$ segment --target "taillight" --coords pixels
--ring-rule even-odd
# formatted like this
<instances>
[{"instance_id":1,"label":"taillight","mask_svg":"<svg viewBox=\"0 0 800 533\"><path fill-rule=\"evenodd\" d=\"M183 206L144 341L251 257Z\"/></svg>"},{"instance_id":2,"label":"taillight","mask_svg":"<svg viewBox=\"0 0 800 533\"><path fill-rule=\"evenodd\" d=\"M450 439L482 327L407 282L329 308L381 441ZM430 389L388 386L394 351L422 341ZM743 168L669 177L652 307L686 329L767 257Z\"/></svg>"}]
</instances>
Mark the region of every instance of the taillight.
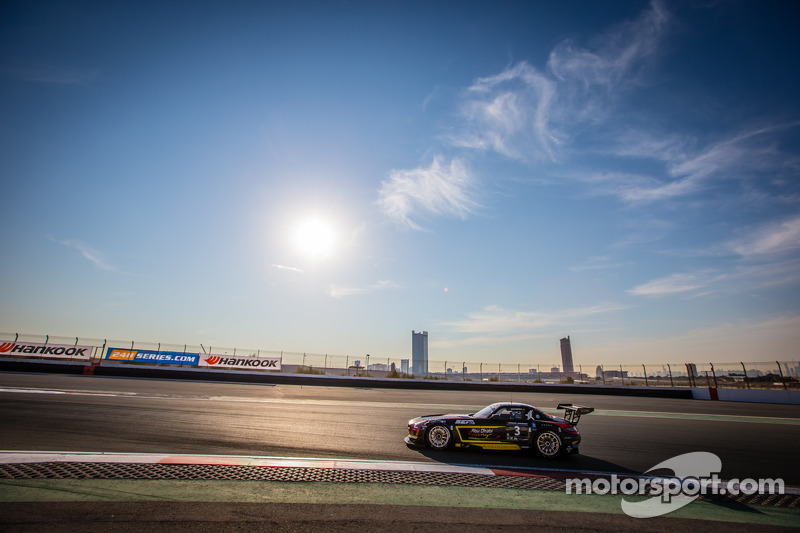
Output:
<instances>
[{"instance_id":1,"label":"taillight","mask_svg":"<svg viewBox=\"0 0 800 533\"><path fill-rule=\"evenodd\" d=\"M575 427L567 425L568 426L562 426L562 428L565 432L573 434L579 434L578 430Z\"/></svg>"}]
</instances>

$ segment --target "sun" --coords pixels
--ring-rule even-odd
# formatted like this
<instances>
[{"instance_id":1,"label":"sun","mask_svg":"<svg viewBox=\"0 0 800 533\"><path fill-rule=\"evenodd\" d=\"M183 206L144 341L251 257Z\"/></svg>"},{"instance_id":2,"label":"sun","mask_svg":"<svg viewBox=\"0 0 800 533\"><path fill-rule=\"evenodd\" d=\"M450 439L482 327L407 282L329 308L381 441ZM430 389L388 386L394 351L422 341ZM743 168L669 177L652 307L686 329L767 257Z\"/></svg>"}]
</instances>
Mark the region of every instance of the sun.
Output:
<instances>
[{"instance_id":1,"label":"sun","mask_svg":"<svg viewBox=\"0 0 800 533\"><path fill-rule=\"evenodd\" d=\"M295 246L298 251L308 258L314 261L319 261L324 260L330 257L334 250L337 242L337 236L334 226L327 220L318 216L312 216L299 223L295 229L293 237Z\"/></svg>"}]
</instances>

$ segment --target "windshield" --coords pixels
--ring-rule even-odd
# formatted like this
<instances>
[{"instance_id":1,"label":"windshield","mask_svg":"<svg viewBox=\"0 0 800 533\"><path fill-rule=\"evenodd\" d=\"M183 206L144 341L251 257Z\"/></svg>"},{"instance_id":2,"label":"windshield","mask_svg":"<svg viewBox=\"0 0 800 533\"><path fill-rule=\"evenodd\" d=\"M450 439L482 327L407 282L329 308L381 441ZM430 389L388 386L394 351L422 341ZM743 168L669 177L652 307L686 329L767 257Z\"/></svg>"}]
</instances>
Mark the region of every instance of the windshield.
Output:
<instances>
[{"instance_id":1,"label":"windshield","mask_svg":"<svg viewBox=\"0 0 800 533\"><path fill-rule=\"evenodd\" d=\"M496 408L496 405L491 405L482 409L473 415L473 417L478 418L487 418L493 413Z\"/></svg>"}]
</instances>

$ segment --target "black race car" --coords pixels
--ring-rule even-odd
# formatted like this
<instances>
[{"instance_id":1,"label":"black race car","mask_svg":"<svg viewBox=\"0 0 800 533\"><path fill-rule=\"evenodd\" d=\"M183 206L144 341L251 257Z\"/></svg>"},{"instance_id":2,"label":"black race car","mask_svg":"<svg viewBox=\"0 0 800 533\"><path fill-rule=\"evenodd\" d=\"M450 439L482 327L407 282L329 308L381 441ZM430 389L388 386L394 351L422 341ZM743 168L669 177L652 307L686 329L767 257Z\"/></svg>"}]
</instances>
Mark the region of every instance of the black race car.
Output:
<instances>
[{"instance_id":1,"label":"black race car","mask_svg":"<svg viewBox=\"0 0 800 533\"><path fill-rule=\"evenodd\" d=\"M554 458L564 454L577 454L581 438L576 426L581 416L593 412L593 408L560 403L557 408L565 410L565 416L561 418L552 416L530 405L517 403L494 403L473 414L450 414L428 415L412 419L408 423L408 434L404 441L410 446L427 446L436 450L443 450L450 447L495 450L529 450L547 458Z\"/></svg>"}]
</instances>

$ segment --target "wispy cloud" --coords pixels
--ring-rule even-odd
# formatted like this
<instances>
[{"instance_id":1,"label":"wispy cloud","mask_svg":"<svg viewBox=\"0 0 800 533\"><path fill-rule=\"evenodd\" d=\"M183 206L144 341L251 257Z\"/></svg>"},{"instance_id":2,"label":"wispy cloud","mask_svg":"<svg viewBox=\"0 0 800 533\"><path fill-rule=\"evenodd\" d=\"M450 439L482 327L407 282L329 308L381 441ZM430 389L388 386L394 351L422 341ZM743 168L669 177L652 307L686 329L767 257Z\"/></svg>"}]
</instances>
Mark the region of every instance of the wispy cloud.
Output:
<instances>
[{"instance_id":1,"label":"wispy cloud","mask_svg":"<svg viewBox=\"0 0 800 533\"><path fill-rule=\"evenodd\" d=\"M572 266L568 269L574 272L578 272L590 270L607 270L621 268L630 265L630 262L615 262L609 257L604 256L602 257L594 257L589 259L586 263Z\"/></svg>"},{"instance_id":2,"label":"wispy cloud","mask_svg":"<svg viewBox=\"0 0 800 533\"><path fill-rule=\"evenodd\" d=\"M800 216L768 225L754 231L750 234L731 243L732 251L746 257L760 256L770 254L778 254L786 252L795 252L800 250Z\"/></svg>"},{"instance_id":3,"label":"wispy cloud","mask_svg":"<svg viewBox=\"0 0 800 533\"><path fill-rule=\"evenodd\" d=\"M53 240L59 244L79 252L82 256L93 264L99 269L109 271L115 271L116 269L107 262L103 253L90 247L82 242L75 240L57 240L50 237L51 240Z\"/></svg>"},{"instance_id":4,"label":"wispy cloud","mask_svg":"<svg viewBox=\"0 0 800 533\"><path fill-rule=\"evenodd\" d=\"M552 50L545 70L541 70L524 61L511 65L500 73L476 79L463 93L459 108L459 123L444 137L450 146L470 151L495 152L508 158L522 161L557 160L559 148L569 142L571 136L587 123L596 122L607 113L598 111L610 104L624 87L633 86L643 65L655 54L670 24L670 16L657 0L640 17L617 26L596 40L593 48L585 48L567 40ZM480 206L474 191L475 180L460 159L453 159L448 167L438 156L428 168L421 167L410 170L394 170L380 188L378 203L388 217L410 228L421 229L415 218L423 214L455 216L463 219Z\"/></svg>"},{"instance_id":5,"label":"wispy cloud","mask_svg":"<svg viewBox=\"0 0 800 533\"><path fill-rule=\"evenodd\" d=\"M442 162L442 158L437 156L428 168L420 167L409 170L393 170L387 180L383 181L379 193L378 204L387 216L396 222L414 229L422 229L413 219L418 216L431 215L446 215L464 219L481 206L477 200L473 177L461 159L452 159L449 165Z\"/></svg>"},{"instance_id":6,"label":"wispy cloud","mask_svg":"<svg viewBox=\"0 0 800 533\"><path fill-rule=\"evenodd\" d=\"M739 179L747 180L768 173L779 175L787 169L794 173L797 169L798 161L781 153L777 145L775 136L781 131L798 127L800 123L781 123L747 130L713 143L692 153L690 147L697 142L672 136L660 142L640 133L622 135L618 147L611 149L615 155L658 160L666 163L666 174L664 178L611 172L590 174L582 178L583 182L598 185L597 192L617 196L626 203L641 204L674 199L689 196L713 186L716 181Z\"/></svg>"},{"instance_id":7,"label":"wispy cloud","mask_svg":"<svg viewBox=\"0 0 800 533\"><path fill-rule=\"evenodd\" d=\"M695 273L678 273L650 281L644 284L635 287L627 291L631 294L641 296L656 296L694 291L706 287L711 280L706 276Z\"/></svg>"},{"instance_id":8,"label":"wispy cloud","mask_svg":"<svg viewBox=\"0 0 800 533\"><path fill-rule=\"evenodd\" d=\"M329 290L329 296L339 299L340 298L366 294L379 291L398 288L397 284L391 281L383 280L364 287L345 287L334 285L331 286Z\"/></svg>"},{"instance_id":9,"label":"wispy cloud","mask_svg":"<svg viewBox=\"0 0 800 533\"><path fill-rule=\"evenodd\" d=\"M467 91L468 99L463 103L461 111L465 124L460 132L450 137L451 144L458 147L494 151L511 158L522 159L554 158L553 148L560 142L550 123L550 109L556 94L556 82L526 62L521 62L497 75L478 79Z\"/></svg>"},{"instance_id":10,"label":"wispy cloud","mask_svg":"<svg viewBox=\"0 0 800 533\"><path fill-rule=\"evenodd\" d=\"M446 339L438 339L430 343L431 348L441 349L459 347L481 346L490 345L495 346L499 343L529 342L534 340L553 337L550 333L543 333L539 334L523 334L505 335L501 337L494 335L478 335L457 339L450 338Z\"/></svg>"},{"instance_id":11,"label":"wispy cloud","mask_svg":"<svg viewBox=\"0 0 800 533\"><path fill-rule=\"evenodd\" d=\"M546 312L530 311L518 311L506 309L499 306L489 306L478 312L470 313L466 319L462 320L441 322L441 325L447 327L456 332L469 333L501 334L520 331L529 331L559 324L566 324L572 321L590 316L619 311L625 309L623 305L602 303L593 306Z\"/></svg>"},{"instance_id":12,"label":"wispy cloud","mask_svg":"<svg viewBox=\"0 0 800 533\"><path fill-rule=\"evenodd\" d=\"M549 68L559 80L578 80L587 88L592 85L615 86L630 78L630 72L642 64L643 60L657 53L661 39L670 26L672 17L660 1L653 1L648 9L635 19L623 22L613 27L597 40L597 46L592 50L579 47L569 40L563 42L550 54Z\"/></svg>"},{"instance_id":13,"label":"wispy cloud","mask_svg":"<svg viewBox=\"0 0 800 533\"><path fill-rule=\"evenodd\" d=\"M545 72L524 61L514 64L498 74L477 79L467 90L461 107L462 127L449 136L450 143L456 147L493 151L511 158L528 161L540 159L558 160L556 149L567 142L573 133L587 123L597 123L605 117L619 94L636 85L641 70L657 52L671 24L671 17L660 2L654 2L639 18L618 25L596 40L593 48L584 48L572 41L563 41L551 51Z\"/></svg>"},{"instance_id":14,"label":"wispy cloud","mask_svg":"<svg viewBox=\"0 0 800 533\"><path fill-rule=\"evenodd\" d=\"M278 270L294 272L298 273L302 273L305 272L301 269L297 267L289 266L278 264L272 264L271 267L276 269Z\"/></svg>"}]
</instances>

